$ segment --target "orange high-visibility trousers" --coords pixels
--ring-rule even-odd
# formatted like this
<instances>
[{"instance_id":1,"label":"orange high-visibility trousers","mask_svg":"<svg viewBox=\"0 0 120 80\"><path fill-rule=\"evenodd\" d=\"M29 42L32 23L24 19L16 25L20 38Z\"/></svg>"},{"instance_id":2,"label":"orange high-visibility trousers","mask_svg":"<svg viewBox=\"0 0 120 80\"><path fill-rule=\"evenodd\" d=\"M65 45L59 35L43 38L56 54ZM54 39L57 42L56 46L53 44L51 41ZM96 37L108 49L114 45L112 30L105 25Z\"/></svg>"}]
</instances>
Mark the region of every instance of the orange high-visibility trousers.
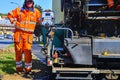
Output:
<instances>
[{"instance_id":1,"label":"orange high-visibility trousers","mask_svg":"<svg viewBox=\"0 0 120 80\"><path fill-rule=\"evenodd\" d=\"M114 6L114 0L107 0L108 4L109 9L110 8Z\"/></svg>"},{"instance_id":2,"label":"orange high-visibility trousers","mask_svg":"<svg viewBox=\"0 0 120 80\"><path fill-rule=\"evenodd\" d=\"M14 42L15 46L16 60L16 69L20 70L19 69L19 68L23 69L21 68L22 66L22 60L21 62L22 58L22 53L24 53L25 67L25 69L27 69L31 70L32 66L32 61L31 63L32 59L31 47L32 45L33 37L32 33L25 32L20 30L16 30L14 34Z\"/></svg>"}]
</instances>

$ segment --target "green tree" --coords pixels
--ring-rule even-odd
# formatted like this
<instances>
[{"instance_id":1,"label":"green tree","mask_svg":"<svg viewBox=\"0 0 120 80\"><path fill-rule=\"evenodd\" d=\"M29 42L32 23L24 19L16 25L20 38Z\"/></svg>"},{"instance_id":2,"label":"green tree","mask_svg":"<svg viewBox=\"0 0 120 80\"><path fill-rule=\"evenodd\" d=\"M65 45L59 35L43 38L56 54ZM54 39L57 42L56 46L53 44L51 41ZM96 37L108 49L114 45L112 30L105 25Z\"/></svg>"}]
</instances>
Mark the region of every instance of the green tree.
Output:
<instances>
[{"instance_id":1,"label":"green tree","mask_svg":"<svg viewBox=\"0 0 120 80\"><path fill-rule=\"evenodd\" d=\"M0 13L0 16L6 16L7 14Z\"/></svg>"},{"instance_id":2,"label":"green tree","mask_svg":"<svg viewBox=\"0 0 120 80\"><path fill-rule=\"evenodd\" d=\"M42 12L43 8L42 10L41 6L36 4L35 7L36 8L41 12Z\"/></svg>"}]
</instances>

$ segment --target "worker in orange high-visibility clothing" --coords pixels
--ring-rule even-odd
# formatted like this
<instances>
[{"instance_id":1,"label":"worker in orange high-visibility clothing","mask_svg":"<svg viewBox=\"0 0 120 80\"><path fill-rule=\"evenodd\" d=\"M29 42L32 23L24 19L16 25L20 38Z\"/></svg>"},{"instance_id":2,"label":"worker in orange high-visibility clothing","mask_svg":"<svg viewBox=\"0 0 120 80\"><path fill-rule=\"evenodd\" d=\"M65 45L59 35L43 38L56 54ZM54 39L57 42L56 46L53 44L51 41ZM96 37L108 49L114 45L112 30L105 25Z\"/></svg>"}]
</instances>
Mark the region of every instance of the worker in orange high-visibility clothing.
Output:
<instances>
[{"instance_id":1,"label":"worker in orange high-visibility clothing","mask_svg":"<svg viewBox=\"0 0 120 80\"><path fill-rule=\"evenodd\" d=\"M33 33L36 25L36 22L42 23L40 21L41 14L38 9L34 8L34 1L32 0L25 0L22 8L19 7L15 9L8 13L8 19L9 19L11 23L15 25L14 38L15 51L16 55L16 70L19 72L26 70L24 71L27 73L31 72L32 64L32 58L31 49L33 37ZM25 66L23 68L22 60L21 62L22 58L22 53L24 53Z\"/></svg>"},{"instance_id":2,"label":"worker in orange high-visibility clothing","mask_svg":"<svg viewBox=\"0 0 120 80\"><path fill-rule=\"evenodd\" d=\"M112 8L114 5L114 0L107 0L108 6L110 8Z\"/></svg>"}]
</instances>

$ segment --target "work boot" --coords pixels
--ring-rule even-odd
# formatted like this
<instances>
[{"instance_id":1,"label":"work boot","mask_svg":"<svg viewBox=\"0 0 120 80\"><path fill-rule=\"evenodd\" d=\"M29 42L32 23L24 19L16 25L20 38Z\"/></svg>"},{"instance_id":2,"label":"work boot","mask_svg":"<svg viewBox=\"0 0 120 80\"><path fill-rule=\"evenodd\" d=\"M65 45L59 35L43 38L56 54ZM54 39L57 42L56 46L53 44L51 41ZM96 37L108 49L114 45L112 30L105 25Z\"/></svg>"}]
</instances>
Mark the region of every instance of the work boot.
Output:
<instances>
[{"instance_id":1,"label":"work boot","mask_svg":"<svg viewBox=\"0 0 120 80\"><path fill-rule=\"evenodd\" d=\"M17 68L16 67L16 71L19 71L17 72L21 71L20 72L23 71L23 67L22 66Z\"/></svg>"},{"instance_id":2,"label":"work boot","mask_svg":"<svg viewBox=\"0 0 120 80\"><path fill-rule=\"evenodd\" d=\"M23 67L19 67L17 68L16 69L16 73L18 74L22 74L23 72Z\"/></svg>"},{"instance_id":3,"label":"work boot","mask_svg":"<svg viewBox=\"0 0 120 80\"><path fill-rule=\"evenodd\" d=\"M25 74L30 74L31 72L31 68L25 68Z\"/></svg>"}]
</instances>

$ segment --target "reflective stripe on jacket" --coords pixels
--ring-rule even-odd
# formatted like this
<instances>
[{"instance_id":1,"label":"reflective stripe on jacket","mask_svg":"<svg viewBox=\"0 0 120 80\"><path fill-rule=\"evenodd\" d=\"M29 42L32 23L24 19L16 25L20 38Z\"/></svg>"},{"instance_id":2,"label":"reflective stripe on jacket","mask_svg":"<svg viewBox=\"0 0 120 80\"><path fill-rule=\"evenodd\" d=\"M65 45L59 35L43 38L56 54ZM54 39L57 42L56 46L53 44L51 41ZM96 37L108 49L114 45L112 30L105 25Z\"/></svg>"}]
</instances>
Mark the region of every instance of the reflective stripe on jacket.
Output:
<instances>
[{"instance_id":1,"label":"reflective stripe on jacket","mask_svg":"<svg viewBox=\"0 0 120 80\"><path fill-rule=\"evenodd\" d=\"M11 11L11 12L8 13L8 17L11 23L13 23L16 27L18 29L25 31L34 32L35 27L36 23L37 22L41 23L40 22L41 13L37 10L39 9L34 8L34 11L29 11L25 9L20 9L19 7L17 8L16 9Z\"/></svg>"}]
</instances>

